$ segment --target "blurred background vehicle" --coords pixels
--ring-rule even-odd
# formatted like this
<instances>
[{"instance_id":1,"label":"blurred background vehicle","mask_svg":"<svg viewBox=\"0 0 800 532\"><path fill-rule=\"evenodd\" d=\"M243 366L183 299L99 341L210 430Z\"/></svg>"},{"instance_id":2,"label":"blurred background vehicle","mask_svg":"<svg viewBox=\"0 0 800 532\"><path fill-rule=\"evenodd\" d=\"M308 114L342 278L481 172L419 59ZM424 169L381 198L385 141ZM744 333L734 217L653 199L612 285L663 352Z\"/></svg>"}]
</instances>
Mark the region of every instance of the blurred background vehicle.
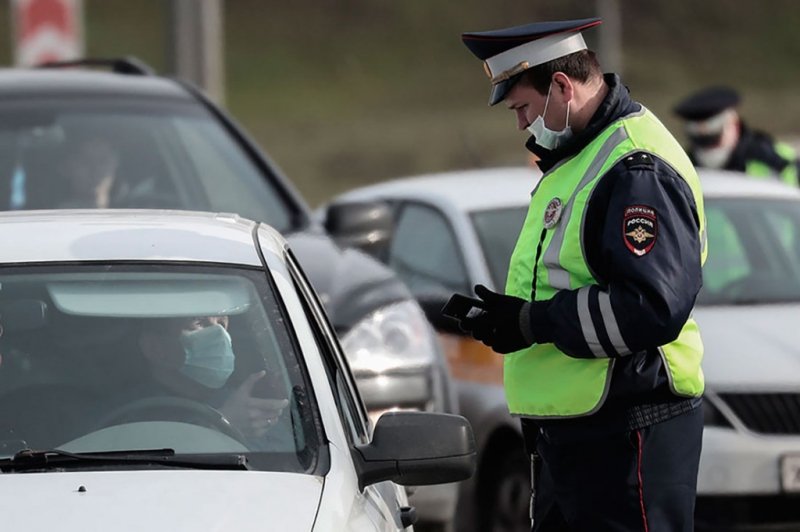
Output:
<instances>
[{"instance_id":1,"label":"blurred background vehicle","mask_svg":"<svg viewBox=\"0 0 800 532\"><path fill-rule=\"evenodd\" d=\"M0 210L76 208L154 208L230 212L269 224L286 235L329 312L374 422L382 412L398 409L457 413L456 400L440 345L423 312L402 281L390 269L358 250L339 248L312 218L309 208L285 176L233 120L192 85L157 76L143 63L131 58L115 60L90 60L44 69L6 69L0 76ZM456 485L422 487L412 497L422 520L444 525L450 524L456 503ZM81 69L92 65L108 71Z\"/></svg>"},{"instance_id":2,"label":"blurred background vehicle","mask_svg":"<svg viewBox=\"0 0 800 532\"><path fill-rule=\"evenodd\" d=\"M700 169L708 221L709 257L704 269L704 283L694 314L700 325L706 350L703 366L706 377L705 432L698 487L697 530L770 529L797 530L800 524L796 495L800 492L800 328L795 324L800 313L800 191L773 181L756 181L739 174ZM460 331L438 312L453 291L471 295L478 282L494 290L503 290L509 259L527 211L528 199L540 176L539 170L525 167L485 169L437 174L400 179L347 192L319 211L335 238L340 220L362 202L384 201L393 213L393 232L381 231L385 238L361 247L394 268L422 304L442 338L459 392L461 411L473 424L479 451L478 473L462 487L458 531L527 530L529 478L518 422L508 415L502 388L502 358ZM354 240L359 222L362 234L372 232L370 220L355 215L346 238Z\"/></svg>"},{"instance_id":3,"label":"blurred background vehicle","mask_svg":"<svg viewBox=\"0 0 800 532\"><path fill-rule=\"evenodd\" d=\"M742 112L755 128L763 129L798 147L800 104L800 69L786 68L800 53L796 32L800 19L795 0L771 0L768 10L760 2L741 2L732 10L730 0L681 1L667 0L545 0L534 2L496 0L489 9L484 1L464 1L455 9L450 2L376 2L372 0L321 0L317 3L269 3L257 0L9 0L0 3L0 18L10 37L0 40L0 64L14 64L19 52L11 36L27 26L15 19L13 5L34 6L44 34L52 35L53 21L46 28L41 13L59 4L82 4L82 43L83 53L53 55L53 38L28 39L29 44L49 44L47 58L137 55L159 71L193 80L226 107L281 167L313 207L346 190L394 177L466 168L525 164L524 138L509 125L509 115L485 105L485 86L478 82L482 65L466 52L458 36L466 30L509 27L523 20L565 20L601 16L605 22L586 41L603 59L603 70L620 72L636 100L643 101L678 137L686 139L671 109L679 97L709 84L725 83L737 88L744 98ZM216 27L195 29L196 40L182 38L194 24L208 21L199 11L210 3L219 6ZM210 55L217 78L208 83L209 69L196 67L203 54ZM175 16L175 5L183 3L191 17ZM176 55L190 59L188 69Z\"/></svg>"},{"instance_id":4,"label":"blurred background vehicle","mask_svg":"<svg viewBox=\"0 0 800 532\"><path fill-rule=\"evenodd\" d=\"M286 240L270 227L228 213L87 210L0 213L0 240L15 243L0 250L0 353L0 469L3 478L0 494L7 505L3 520L11 529L79 531L90 522L120 530L171 531L181 529L382 532L404 530L414 517L401 484L449 482L466 478L474 467L474 443L468 422L460 416L425 412L387 413L372 427L338 339L316 295ZM48 511L41 511L41 497L47 499ZM270 417L252 416L253 408Z\"/></svg>"}]
</instances>

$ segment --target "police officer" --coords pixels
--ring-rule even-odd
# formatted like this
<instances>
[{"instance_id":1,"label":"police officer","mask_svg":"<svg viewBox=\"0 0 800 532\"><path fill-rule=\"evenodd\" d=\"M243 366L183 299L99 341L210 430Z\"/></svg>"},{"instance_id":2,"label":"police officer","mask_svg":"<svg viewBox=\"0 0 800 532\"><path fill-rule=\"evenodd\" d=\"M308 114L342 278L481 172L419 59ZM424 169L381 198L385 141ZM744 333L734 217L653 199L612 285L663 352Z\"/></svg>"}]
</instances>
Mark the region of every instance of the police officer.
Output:
<instances>
[{"instance_id":1,"label":"police officer","mask_svg":"<svg viewBox=\"0 0 800 532\"><path fill-rule=\"evenodd\" d=\"M685 121L685 128L689 143L689 155L697 166L743 172L758 178L774 178L794 186L799 184L800 165L795 150L784 142L777 142L769 135L761 131L750 129L742 120L737 110L741 98L734 89L724 86L711 86L689 95L675 106L674 113Z\"/></svg>"},{"instance_id":2,"label":"police officer","mask_svg":"<svg viewBox=\"0 0 800 532\"><path fill-rule=\"evenodd\" d=\"M649 110L632 99L617 74L602 74L595 54L587 49L581 32L602 23L596 19L538 23L498 30L462 34L467 48L482 61L491 83L490 105L501 103L515 115L518 128L533 133L525 146L538 157L543 176L532 193L528 213L511 259L505 295L475 286L485 311L461 322L463 328L504 356L504 382L509 411L521 419L526 445L540 456L535 513L536 529L540 529L550 509L557 508L572 531L691 531L703 424L700 400L704 385L700 366L703 350L699 330L690 313L701 285L701 266L705 256L705 221L700 184L692 163L676 140Z\"/></svg>"}]
</instances>

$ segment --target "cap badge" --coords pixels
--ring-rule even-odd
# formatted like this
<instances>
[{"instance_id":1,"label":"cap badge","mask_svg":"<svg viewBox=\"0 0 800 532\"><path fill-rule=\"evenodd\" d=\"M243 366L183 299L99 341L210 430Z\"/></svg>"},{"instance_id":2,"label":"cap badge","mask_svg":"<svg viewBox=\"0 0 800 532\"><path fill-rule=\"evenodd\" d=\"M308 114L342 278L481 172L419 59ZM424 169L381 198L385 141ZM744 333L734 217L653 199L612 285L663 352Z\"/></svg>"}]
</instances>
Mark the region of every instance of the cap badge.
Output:
<instances>
[{"instance_id":1,"label":"cap badge","mask_svg":"<svg viewBox=\"0 0 800 532\"><path fill-rule=\"evenodd\" d=\"M521 73L530 68L530 65L528 61L523 61L519 63L495 76L491 76L491 69L486 62L484 63L485 69L489 75L492 84L496 84L509 79Z\"/></svg>"},{"instance_id":2,"label":"cap badge","mask_svg":"<svg viewBox=\"0 0 800 532\"><path fill-rule=\"evenodd\" d=\"M544 228L549 230L553 228L559 221L561 217L563 207L563 203L558 197L554 197L548 204L544 213L543 220Z\"/></svg>"}]
</instances>

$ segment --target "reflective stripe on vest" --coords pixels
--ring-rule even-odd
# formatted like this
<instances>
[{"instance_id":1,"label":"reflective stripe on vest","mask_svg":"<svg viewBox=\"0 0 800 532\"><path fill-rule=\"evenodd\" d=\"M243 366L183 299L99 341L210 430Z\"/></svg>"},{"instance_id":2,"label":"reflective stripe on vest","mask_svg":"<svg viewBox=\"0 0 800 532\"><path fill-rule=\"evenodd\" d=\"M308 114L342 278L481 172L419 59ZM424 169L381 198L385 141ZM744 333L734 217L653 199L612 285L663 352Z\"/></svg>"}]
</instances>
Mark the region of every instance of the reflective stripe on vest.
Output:
<instances>
[{"instance_id":1,"label":"reflective stripe on vest","mask_svg":"<svg viewBox=\"0 0 800 532\"><path fill-rule=\"evenodd\" d=\"M540 300L551 299L558 290L577 290L578 317L584 338L595 359L570 358L553 344L538 344L504 357L504 378L507 401L512 414L541 418L573 417L591 414L601 407L607 393L614 362L601 344L589 310L591 293L596 293L603 324L616 355L627 355L632 353L625 343L611 305L610 293L599 290L596 276L586 261L582 238L587 205L597 183L608 170L625 157L641 152L654 153L676 169L692 190L700 219L701 261L706 257L705 217L699 181L693 166L680 146L653 114L644 109L639 113L623 118L607 128L576 156L560 163L541 179L532 196L528 213L510 262L506 292L517 297ZM682 396L699 396L703 389L703 379L700 365L702 346L696 324L690 318L676 340L660 348L673 392ZM553 197L562 202L560 218L555 227L545 230L543 215ZM537 244L543 236L542 252L535 265Z\"/></svg>"}]
</instances>

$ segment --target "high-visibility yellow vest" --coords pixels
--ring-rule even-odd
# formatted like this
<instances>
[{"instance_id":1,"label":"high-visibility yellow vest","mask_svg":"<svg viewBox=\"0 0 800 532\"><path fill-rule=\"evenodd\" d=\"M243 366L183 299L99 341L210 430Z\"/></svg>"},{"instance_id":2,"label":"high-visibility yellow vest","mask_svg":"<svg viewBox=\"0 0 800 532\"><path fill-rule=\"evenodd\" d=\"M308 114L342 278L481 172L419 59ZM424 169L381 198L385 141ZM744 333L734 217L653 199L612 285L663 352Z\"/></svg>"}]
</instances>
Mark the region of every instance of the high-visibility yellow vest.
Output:
<instances>
[{"instance_id":1,"label":"high-visibility yellow vest","mask_svg":"<svg viewBox=\"0 0 800 532\"><path fill-rule=\"evenodd\" d=\"M535 300L548 300L560 290L578 290L578 311L580 320L591 320L588 304L588 286L598 284L586 261L582 237L584 215L591 193L604 174L622 159L637 152L653 153L670 164L687 183L692 191L700 220L701 262L706 261L705 217L700 183L694 167L680 145L653 114L643 108L640 112L623 118L611 124L577 155L561 163L542 177L532 197L526 219L510 262L505 293L530 300L537 244L545 231L537 267ZM509 410L513 414L537 418L558 418L584 416L596 412L602 405L608 392L614 360L607 358L586 359L569 357L552 343L537 344L504 357L504 384ZM695 397L703 393L704 383L701 365L703 347L697 323L691 317L683 327L677 339L658 348L668 373L671 390L678 396ZM563 205L560 219L554 227L545 230L544 212L553 198L559 198ZM611 343L624 345L619 328L606 324ZM601 292L601 308L605 305L610 310L608 294Z\"/></svg>"},{"instance_id":2,"label":"high-visibility yellow vest","mask_svg":"<svg viewBox=\"0 0 800 532\"><path fill-rule=\"evenodd\" d=\"M787 163L783 170L777 174L779 180L789 185L794 186L800 185L800 178L797 166L794 162L797 156L795 150L787 144L782 142L776 142L774 146L777 153L780 157L787 161ZM745 164L745 173L753 177L760 178L768 178L775 175L775 170L765 163L759 160L748 160Z\"/></svg>"}]
</instances>

